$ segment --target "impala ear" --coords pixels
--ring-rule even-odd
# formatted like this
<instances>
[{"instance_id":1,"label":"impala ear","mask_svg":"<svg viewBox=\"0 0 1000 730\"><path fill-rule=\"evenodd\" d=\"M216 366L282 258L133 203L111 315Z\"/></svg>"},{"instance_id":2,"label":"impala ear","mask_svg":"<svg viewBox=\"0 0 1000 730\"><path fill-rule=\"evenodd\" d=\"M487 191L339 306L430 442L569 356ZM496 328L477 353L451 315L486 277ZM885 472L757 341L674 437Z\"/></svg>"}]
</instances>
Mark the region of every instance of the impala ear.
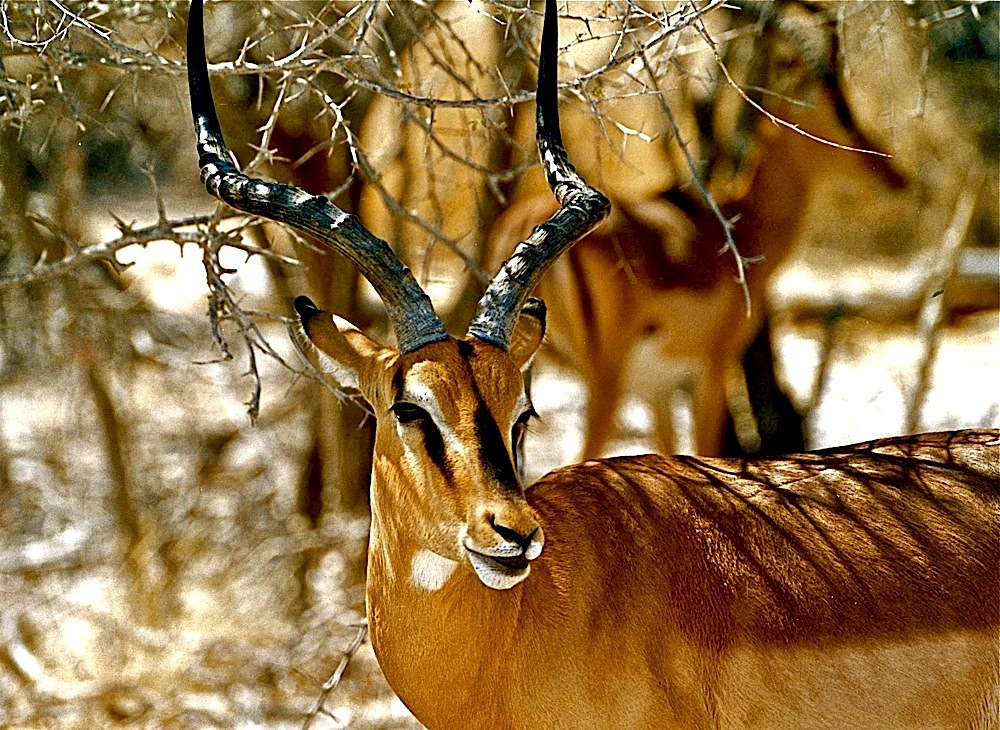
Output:
<instances>
[{"instance_id":1,"label":"impala ear","mask_svg":"<svg viewBox=\"0 0 1000 730\"><path fill-rule=\"evenodd\" d=\"M322 354L322 363L339 385L349 388L358 389L359 385L358 373L366 363L378 356L385 348L370 338L346 320L319 309L308 297L301 296L294 299L294 306L298 314L302 329L308 339Z\"/></svg>"},{"instance_id":2,"label":"impala ear","mask_svg":"<svg viewBox=\"0 0 1000 730\"><path fill-rule=\"evenodd\" d=\"M511 337L510 354L517 365L523 370L528 366L536 353L543 340L546 326L546 307L542 300L535 298L529 298L523 306Z\"/></svg>"}]
</instances>

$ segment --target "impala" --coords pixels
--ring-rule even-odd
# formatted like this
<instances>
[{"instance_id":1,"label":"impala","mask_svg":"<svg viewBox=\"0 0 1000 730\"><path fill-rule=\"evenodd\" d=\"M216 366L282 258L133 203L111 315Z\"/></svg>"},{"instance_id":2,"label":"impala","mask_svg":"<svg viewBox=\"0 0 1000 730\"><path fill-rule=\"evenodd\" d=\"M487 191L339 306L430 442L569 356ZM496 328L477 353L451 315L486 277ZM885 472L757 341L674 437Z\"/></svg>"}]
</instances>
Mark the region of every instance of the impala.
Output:
<instances>
[{"instance_id":1,"label":"impala","mask_svg":"<svg viewBox=\"0 0 1000 730\"><path fill-rule=\"evenodd\" d=\"M430 727L558 728L879 727L993 727L998 720L1000 431L975 430L897 438L781 459L755 461L653 456L591 461L553 472L524 491L513 463L514 448L533 412L521 375L545 334L545 306L528 296L551 260L605 217L608 201L575 173L564 153L557 120L555 4L546 4L537 99L537 136L541 161L561 208L520 245L489 286L464 339L449 337L421 288L387 245L323 197L241 175L230 161L213 108L204 51L201 0L193 1L189 29L189 77L203 180L212 193L240 210L296 225L353 259L382 296L398 343L388 348L301 296L295 302L303 330L341 382L359 389L377 414L367 604L372 641L385 677L418 719Z\"/></svg>"},{"instance_id":2,"label":"impala","mask_svg":"<svg viewBox=\"0 0 1000 730\"><path fill-rule=\"evenodd\" d=\"M554 264L534 294L547 302L551 334L543 351L579 373L589 394L582 458L601 457L614 430L618 405L626 393L638 394L651 405L659 450L673 454L678 448L671 407L676 390L686 390L691 398L693 453L721 456L727 412L727 382L763 323L768 282L797 243L820 186L842 178L864 190L898 189L902 178L883 157L836 148L806 137L803 131L841 145L868 150L878 149L856 126L849 103L830 68L837 68L835 43L823 49L799 47L786 17L802 7L782 3L764 6L761 31L727 43L732 58L750 57L747 86L769 90L762 100L769 112L796 127L777 126L755 111L747 121L733 120L749 110L726 85L717 90L710 128L702 133L716 156L706 180L727 219L737 221L731 233L739 253L755 262L744 270L752 313L749 318L732 256L718 254L726 243L720 223L695 189L682 190L677 179L657 194L628 198L612 195L613 211L606 225L586 236ZM486 268L497 267L537 223L555 211L557 202L531 171L525 175L514 201L491 229ZM603 179L625 178L631 167L611 155L595 170ZM573 127L573 138L586 141L594 131ZM641 128L669 124L662 118L642 120ZM683 105L694 107L694 101L678 91ZM689 140L697 156L700 146Z\"/></svg>"}]
</instances>

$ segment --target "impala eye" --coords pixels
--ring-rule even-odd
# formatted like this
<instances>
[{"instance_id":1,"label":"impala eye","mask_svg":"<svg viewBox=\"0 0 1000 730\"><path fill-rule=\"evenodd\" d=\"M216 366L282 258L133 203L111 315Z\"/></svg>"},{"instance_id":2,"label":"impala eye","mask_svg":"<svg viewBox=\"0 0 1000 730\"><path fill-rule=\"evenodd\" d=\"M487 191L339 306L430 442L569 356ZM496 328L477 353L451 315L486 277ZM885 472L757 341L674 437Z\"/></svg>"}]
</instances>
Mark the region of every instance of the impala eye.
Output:
<instances>
[{"instance_id":1,"label":"impala eye","mask_svg":"<svg viewBox=\"0 0 1000 730\"><path fill-rule=\"evenodd\" d=\"M410 402L400 401L391 406L390 410L394 415L398 423L410 429L409 434L421 434L426 452L431 461L440 469L447 479L451 480L452 470L447 458L445 446L440 432L429 413L424 409Z\"/></svg>"},{"instance_id":2,"label":"impala eye","mask_svg":"<svg viewBox=\"0 0 1000 730\"><path fill-rule=\"evenodd\" d=\"M430 421L430 415L422 408L411 403L405 402L398 402L389 408L400 424L412 424L422 422Z\"/></svg>"}]
</instances>

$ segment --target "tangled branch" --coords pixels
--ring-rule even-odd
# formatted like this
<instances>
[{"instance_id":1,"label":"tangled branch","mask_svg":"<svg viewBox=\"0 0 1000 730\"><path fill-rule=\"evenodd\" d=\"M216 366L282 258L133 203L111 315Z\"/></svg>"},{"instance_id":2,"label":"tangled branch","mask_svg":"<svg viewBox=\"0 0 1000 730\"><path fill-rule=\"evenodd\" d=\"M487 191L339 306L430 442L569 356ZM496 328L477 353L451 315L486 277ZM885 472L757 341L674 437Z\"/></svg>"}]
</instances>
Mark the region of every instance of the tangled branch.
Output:
<instances>
[{"instance_id":1,"label":"tangled branch","mask_svg":"<svg viewBox=\"0 0 1000 730\"><path fill-rule=\"evenodd\" d=\"M533 97L531 74L508 78L503 69L512 55L535 63L537 14L529 5L498 0L475 11L502 30L501 57L485 58L460 27L468 16L447 5L385 7L374 0L344 6L326 5L313 16L301 16L294 5L275 4L254 18L248 37L229 37L230 59L210 63L210 74L221 82L251 80L236 115L252 113L258 133L244 168L266 176L288 176L344 158L348 174L325 193L332 197L365 195L391 218L404 259L432 262L437 245L454 257L464 274L481 287L490 278L481 261L484 222L506 203L513 184L537 163L521 150L507 123L517 107ZM187 71L173 40L181 29L169 6L154 6L149 17L158 30L139 40L123 31L125 20L140 11L126 1L113 8L89 4L82 12L54 0L39 1L40 19L33 22L3 0L0 7L8 57L34 56L43 73L12 75L0 57L0 128L32 129L33 119L50 126L39 149L53 148L61 113L74 121L77 137L104 126L104 112L120 87L147 78L180 79ZM569 5L563 17L582 28L560 48L568 64L576 64L574 50L592 44L608 44L606 54L577 69L558 88L587 106L610 145L609 128L653 142L656 137L632 131L611 117L612 104L634 93L656 95L663 123L686 161L688 177L719 221L749 309L745 267L753 262L738 251L731 232L734 222L724 216L705 179L706 165L690 147L663 93L672 83L671 66L707 49L725 79L747 103L771 121L813 136L783 121L753 100L729 73L718 44L753 30L737 25L711 37L704 19L726 10L724 0L685 1L655 12L628 0L610 4L607 13L588 15ZM117 274L125 268L116 255L124 248L162 240L201 248L209 294L208 323L221 360L233 358L224 330L231 326L246 346L254 392L247 406L252 417L258 413L261 387L255 355L278 356L254 323L262 318L283 321L283 317L243 307L225 282L231 271L219 263L219 252L226 247L292 267L299 261L245 241L239 233L248 223L218 214L169 218L161 212L155 224L136 228L115 217L118 237L88 246L63 233L59 222L42 212L30 211L27 218L62 243L63 257L53 262L43 247L31 267L0 271L0 291L61 277L88 263L101 260ZM483 212L463 228L453 221L446 182L462 174L482 185L469 193ZM102 98L88 101L79 82L83 73L107 77ZM309 143L289 145L287 127L307 126L314 120L326 123L322 135L295 132ZM414 171L405 145L408 135L422 144L424 170ZM403 126L386 144L373 131L386 122ZM455 113L468 130L457 130L439 120L445 113ZM392 113L375 118L372 99L388 104ZM639 83L639 91L624 87L622 78ZM177 130L178 141L189 139L186 127ZM316 378L316 371L295 370Z\"/></svg>"}]
</instances>

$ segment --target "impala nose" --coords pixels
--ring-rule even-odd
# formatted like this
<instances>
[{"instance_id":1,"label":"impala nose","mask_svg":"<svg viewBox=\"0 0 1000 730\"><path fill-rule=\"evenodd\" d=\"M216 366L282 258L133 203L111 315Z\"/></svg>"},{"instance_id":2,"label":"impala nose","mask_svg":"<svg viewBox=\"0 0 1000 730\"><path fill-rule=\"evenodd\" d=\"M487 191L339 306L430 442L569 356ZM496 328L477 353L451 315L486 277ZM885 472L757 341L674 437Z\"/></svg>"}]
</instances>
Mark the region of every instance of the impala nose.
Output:
<instances>
[{"instance_id":1,"label":"impala nose","mask_svg":"<svg viewBox=\"0 0 1000 730\"><path fill-rule=\"evenodd\" d=\"M524 534L516 529L508 527L498 522L495 516L490 518L490 523L493 528L504 540L515 543L523 550L527 552L540 529L537 525L526 534Z\"/></svg>"},{"instance_id":2,"label":"impala nose","mask_svg":"<svg viewBox=\"0 0 1000 730\"><path fill-rule=\"evenodd\" d=\"M544 540L543 532L532 509L522 500L499 500L478 506L468 524L467 537L469 541L466 547L481 554L497 558L508 558L532 561L541 553Z\"/></svg>"},{"instance_id":3,"label":"impala nose","mask_svg":"<svg viewBox=\"0 0 1000 730\"><path fill-rule=\"evenodd\" d=\"M502 544L496 546L496 554L508 553L515 551L528 560L534 560L541 552L544 540L541 528L528 507L524 505L521 509L498 510L487 515L486 521L496 537L502 538Z\"/></svg>"},{"instance_id":4,"label":"impala nose","mask_svg":"<svg viewBox=\"0 0 1000 730\"><path fill-rule=\"evenodd\" d=\"M472 567L479 578L487 587L501 590L513 587L526 578L530 571L530 563L541 554L544 540L542 531L530 507L522 501L515 501L511 503L490 505L494 508L477 510L477 518L468 523L467 529L463 531L462 543Z\"/></svg>"}]
</instances>

